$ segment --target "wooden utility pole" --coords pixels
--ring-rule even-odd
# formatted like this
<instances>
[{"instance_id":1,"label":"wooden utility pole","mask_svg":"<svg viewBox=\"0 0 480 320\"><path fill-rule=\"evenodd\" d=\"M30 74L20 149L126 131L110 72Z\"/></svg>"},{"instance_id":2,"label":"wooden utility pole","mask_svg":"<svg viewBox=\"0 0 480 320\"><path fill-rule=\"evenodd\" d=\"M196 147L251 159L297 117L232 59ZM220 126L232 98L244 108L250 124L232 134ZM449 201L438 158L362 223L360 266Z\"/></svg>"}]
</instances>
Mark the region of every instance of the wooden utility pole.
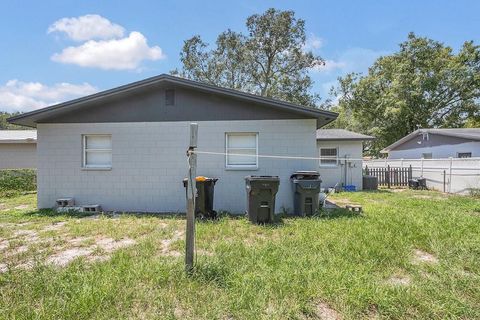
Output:
<instances>
[{"instance_id":1,"label":"wooden utility pole","mask_svg":"<svg viewBox=\"0 0 480 320\"><path fill-rule=\"evenodd\" d=\"M187 153L189 167L188 174L187 197L186 227L186 259L185 257L186 271L189 273L193 271L195 244L195 208L196 186L196 177L197 155L193 152L197 146L198 127L198 123L190 123L190 144Z\"/></svg>"}]
</instances>

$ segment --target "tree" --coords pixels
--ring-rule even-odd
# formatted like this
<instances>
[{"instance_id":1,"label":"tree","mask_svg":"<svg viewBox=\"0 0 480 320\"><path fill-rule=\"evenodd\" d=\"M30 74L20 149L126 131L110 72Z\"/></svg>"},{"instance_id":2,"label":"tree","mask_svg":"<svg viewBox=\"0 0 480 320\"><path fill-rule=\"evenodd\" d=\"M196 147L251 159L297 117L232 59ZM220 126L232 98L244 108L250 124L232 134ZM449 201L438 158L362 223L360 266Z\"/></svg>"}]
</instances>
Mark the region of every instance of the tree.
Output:
<instances>
[{"instance_id":1,"label":"tree","mask_svg":"<svg viewBox=\"0 0 480 320\"><path fill-rule=\"evenodd\" d=\"M31 128L29 128L12 124L8 123L7 120L10 117L20 114L19 112L13 113L4 112L0 111L0 130L27 130Z\"/></svg>"},{"instance_id":2,"label":"tree","mask_svg":"<svg viewBox=\"0 0 480 320\"><path fill-rule=\"evenodd\" d=\"M339 103L335 109L350 120L342 122L346 128L354 129L377 137L370 152L377 154L379 150L420 127L461 127L478 122L480 118L480 47L471 42L465 42L457 54L449 47L439 42L410 33L407 40L401 44L399 52L379 58L370 68L367 75L351 74L339 79L339 84L333 93L339 97Z\"/></svg>"},{"instance_id":3,"label":"tree","mask_svg":"<svg viewBox=\"0 0 480 320\"><path fill-rule=\"evenodd\" d=\"M311 52L305 52L305 20L297 19L293 11L280 11L272 8L260 15L256 14L247 18L246 25L248 31L247 35L228 30L220 34L216 41L216 48L210 49L208 44L197 35L185 41L180 57L182 64L182 69L172 71L172 73L190 79L225 87L310 106L315 106L319 96L310 92L313 82L308 73L311 68L324 63L322 59Z\"/></svg>"}]
</instances>

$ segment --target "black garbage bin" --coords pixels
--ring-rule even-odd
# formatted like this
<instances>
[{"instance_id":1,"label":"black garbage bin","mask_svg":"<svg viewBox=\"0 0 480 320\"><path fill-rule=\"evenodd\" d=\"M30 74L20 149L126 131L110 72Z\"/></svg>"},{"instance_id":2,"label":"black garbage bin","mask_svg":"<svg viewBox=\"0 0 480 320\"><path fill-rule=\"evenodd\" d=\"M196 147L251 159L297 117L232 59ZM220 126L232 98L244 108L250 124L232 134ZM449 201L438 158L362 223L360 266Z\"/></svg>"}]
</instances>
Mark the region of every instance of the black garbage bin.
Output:
<instances>
[{"instance_id":1,"label":"black garbage bin","mask_svg":"<svg viewBox=\"0 0 480 320\"><path fill-rule=\"evenodd\" d=\"M196 184L197 192L195 200L195 216L198 218L205 218L212 219L216 218L217 214L213 208L214 196L214 187L218 179L214 178L200 177L196 177ZM186 177L183 181L184 188L188 188L188 180ZM186 190L188 194L188 190L186 189Z\"/></svg>"},{"instance_id":2,"label":"black garbage bin","mask_svg":"<svg viewBox=\"0 0 480 320\"><path fill-rule=\"evenodd\" d=\"M319 207L319 196L321 183L320 174L315 171L298 171L291 175L291 180L293 184L294 190L294 211L296 215L305 216L313 215L318 211Z\"/></svg>"},{"instance_id":3,"label":"black garbage bin","mask_svg":"<svg viewBox=\"0 0 480 320\"><path fill-rule=\"evenodd\" d=\"M278 189L280 181L278 176L245 176L247 197L247 213L250 221L254 223L269 223L274 222L275 206L275 199Z\"/></svg>"}]
</instances>

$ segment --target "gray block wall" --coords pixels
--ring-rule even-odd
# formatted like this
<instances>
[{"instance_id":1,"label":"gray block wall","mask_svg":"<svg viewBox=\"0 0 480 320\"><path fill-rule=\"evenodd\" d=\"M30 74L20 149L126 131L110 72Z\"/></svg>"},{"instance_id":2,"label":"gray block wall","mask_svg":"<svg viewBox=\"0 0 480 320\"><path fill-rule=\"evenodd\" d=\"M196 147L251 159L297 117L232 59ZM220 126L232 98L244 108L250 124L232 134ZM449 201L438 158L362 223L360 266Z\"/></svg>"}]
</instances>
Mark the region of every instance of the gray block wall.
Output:
<instances>
[{"instance_id":1,"label":"gray block wall","mask_svg":"<svg viewBox=\"0 0 480 320\"><path fill-rule=\"evenodd\" d=\"M77 204L100 204L106 210L149 212L185 212L185 190L181 182L187 173L186 151L189 139L189 122L180 122L48 124L38 124L38 208L48 208L53 207L57 198L66 197L74 197ZM208 121L199 122L198 150L218 152L225 152L225 132L258 132L259 154L315 157L317 153L315 133L316 129L316 119L299 119L295 120ZM215 191L215 209L228 211L239 214L245 212L246 198L244 177L248 175L278 175L282 179L277 198L276 212L284 210L291 211L293 206L292 188L289 179L291 173L297 170L318 170L317 160L294 160L259 158L259 168L255 170L234 170L225 168L225 156L199 154L197 174L219 178ZM112 170L86 170L82 168L82 134L112 134Z\"/></svg>"}]
</instances>

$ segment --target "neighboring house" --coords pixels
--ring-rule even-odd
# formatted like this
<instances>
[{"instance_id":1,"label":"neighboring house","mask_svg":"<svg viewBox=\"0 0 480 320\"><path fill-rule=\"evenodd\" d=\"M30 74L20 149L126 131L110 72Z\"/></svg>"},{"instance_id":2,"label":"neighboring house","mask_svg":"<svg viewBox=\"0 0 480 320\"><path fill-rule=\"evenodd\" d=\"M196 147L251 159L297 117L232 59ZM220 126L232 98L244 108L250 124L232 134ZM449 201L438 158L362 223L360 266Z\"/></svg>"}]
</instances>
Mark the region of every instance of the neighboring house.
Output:
<instances>
[{"instance_id":1,"label":"neighboring house","mask_svg":"<svg viewBox=\"0 0 480 320\"><path fill-rule=\"evenodd\" d=\"M37 168L36 153L36 146L37 134L36 130L0 130L0 169Z\"/></svg>"},{"instance_id":2,"label":"neighboring house","mask_svg":"<svg viewBox=\"0 0 480 320\"><path fill-rule=\"evenodd\" d=\"M333 187L336 185L340 188L345 185L355 185L358 191L362 189L362 166L363 142L376 139L374 137L353 132L342 129L317 129L317 144L319 159L319 170L321 174L322 186L326 188Z\"/></svg>"},{"instance_id":3,"label":"neighboring house","mask_svg":"<svg viewBox=\"0 0 480 320\"><path fill-rule=\"evenodd\" d=\"M419 129L404 137L380 151L388 154L388 159L418 159L447 158L451 157L456 158L463 158L480 157L480 128L460 128L456 129Z\"/></svg>"},{"instance_id":4,"label":"neighboring house","mask_svg":"<svg viewBox=\"0 0 480 320\"><path fill-rule=\"evenodd\" d=\"M290 176L296 170L318 170L317 160L262 158L258 154L317 157L315 130L336 119L336 113L301 106L167 75L155 77L10 118L11 123L37 128L38 136L37 154L38 158L38 208L54 207L56 198L73 197L78 205L99 204L106 210L153 212L185 212L185 190L181 181L188 174L186 153L189 141L189 123L198 122L198 151L208 151L227 154L223 155L198 154L197 174L219 178L215 188L215 210L227 210L233 213L244 213L246 206L245 175L279 175L281 182L277 196L276 211L291 210L294 204Z\"/></svg>"}]
</instances>

